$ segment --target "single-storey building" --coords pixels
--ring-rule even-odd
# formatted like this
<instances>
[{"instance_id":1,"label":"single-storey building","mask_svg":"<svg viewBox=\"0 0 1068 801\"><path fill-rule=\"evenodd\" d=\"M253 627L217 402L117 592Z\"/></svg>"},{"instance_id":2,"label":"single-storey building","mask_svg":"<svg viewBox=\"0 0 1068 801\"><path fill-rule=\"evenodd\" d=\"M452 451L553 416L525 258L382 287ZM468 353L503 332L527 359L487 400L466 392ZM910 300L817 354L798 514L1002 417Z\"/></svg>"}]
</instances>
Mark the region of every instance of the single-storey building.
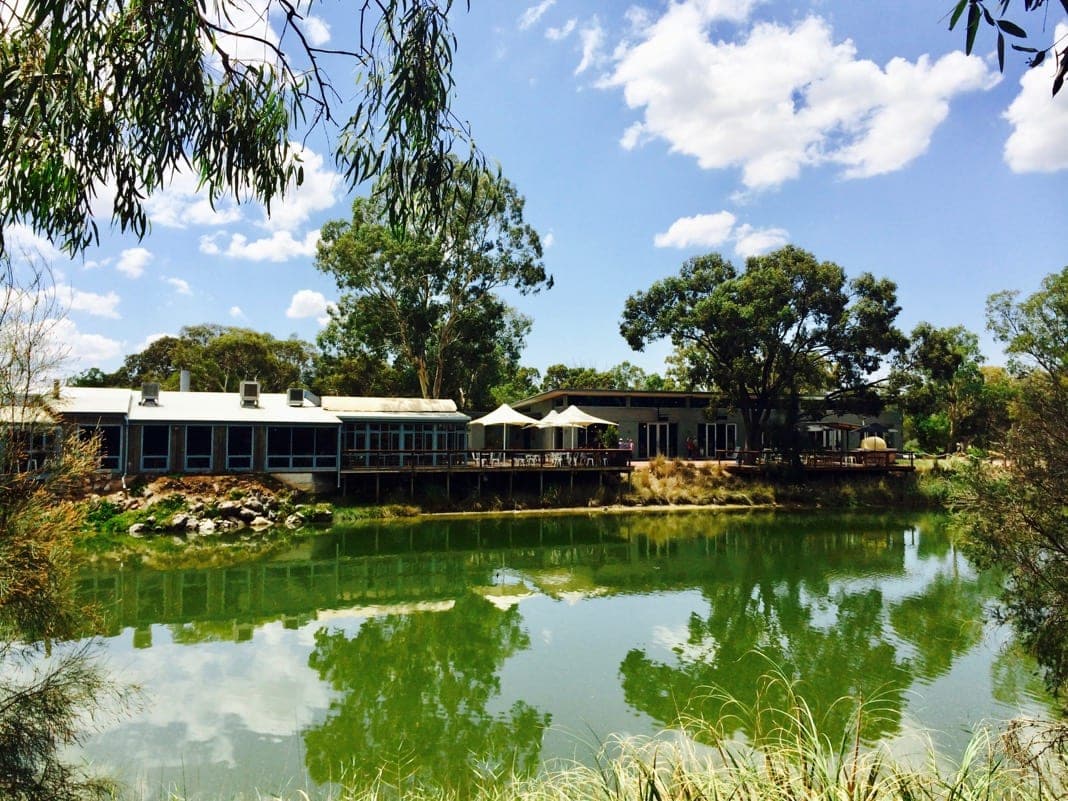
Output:
<instances>
[{"instance_id":1,"label":"single-storey building","mask_svg":"<svg viewBox=\"0 0 1068 801\"><path fill-rule=\"evenodd\" d=\"M643 459L658 455L685 458L688 454L687 441L691 442L697 456L732 456L744 443L744 424L737 410L723 405L722 396L714 393L628 390L564 390L547 391L513 404L513 408L539 420L553 410L560 411L570 405L616 424L621 441L633 443L635 458ZM901 416L896 410L884 410L877 415L833 414L804 419L800 426L805 447L815 450L849 450L859 447L861 438L869 431L878 430L889 448L900 448ZM564 447L574 436L581 445L589 433L558 428L529 428L516 435L530 440L522 445L534 448ZM766 436L771 436L776 421L782 421L782 412L775 411Z\"/></svg>"},{"instance_id":2,"label":"single-storey building","mask_svg":"<svg viewBox=\"0 0 1068 801\"><path fill-rule=\"evenodd\" d=\"M284 393L260 393L258 382L245 381L238 392L164 391L155 384L147 384L140 390L109 388L57 387L45 403L64 426L100 439L100 468L115 474L259 472L277 474L304 474L311 478L335 480L344 466L370 463L372 455L387 451L464 451L468 416L457 411L453 401L386 398L318 397L304 389L291 389Z\"/></svg>"}]
</instances>

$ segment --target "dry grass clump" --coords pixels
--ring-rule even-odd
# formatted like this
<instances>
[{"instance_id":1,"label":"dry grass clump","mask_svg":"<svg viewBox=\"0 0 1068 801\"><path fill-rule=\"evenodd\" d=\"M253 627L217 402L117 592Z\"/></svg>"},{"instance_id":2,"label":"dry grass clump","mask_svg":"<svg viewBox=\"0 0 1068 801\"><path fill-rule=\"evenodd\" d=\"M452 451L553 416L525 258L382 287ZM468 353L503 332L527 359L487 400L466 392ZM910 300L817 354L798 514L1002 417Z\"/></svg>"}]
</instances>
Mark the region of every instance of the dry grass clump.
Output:
<instances>
[{"instance_id":1,"label":"dry grass clump","mask_svg":"<svg viewBox=\"0 0 1068 801\"><path fill-rule=\"evenodd\" d=\"M750 506L775 503L775 490L761 482L732 475L717 462L698 464L658 456L649 462L648 469L635 471L631 476L627 501L642 505L720 505L733 504Z\"/></svg>"}]
</instances>

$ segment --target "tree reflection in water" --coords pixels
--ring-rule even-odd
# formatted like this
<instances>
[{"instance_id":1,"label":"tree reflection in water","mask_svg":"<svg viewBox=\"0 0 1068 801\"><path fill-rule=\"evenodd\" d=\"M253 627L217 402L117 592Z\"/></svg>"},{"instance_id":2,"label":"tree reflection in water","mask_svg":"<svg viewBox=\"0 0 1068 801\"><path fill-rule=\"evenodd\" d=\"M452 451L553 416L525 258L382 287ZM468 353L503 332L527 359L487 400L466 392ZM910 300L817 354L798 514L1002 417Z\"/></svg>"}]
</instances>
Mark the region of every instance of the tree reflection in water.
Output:
<instances>
[{"instance_id":1,"label":"tree reflection in water","mask_svg":"<svg viewBox=\"0 0 1068 801\"><path fill-rule=\"evenodd\" d=\"M692 732L700 739L741 734L758 744L790 720L791 691L809 707L822 734L836 741L859 724L861 738L869 743L898 731L906 691L912 680L912 667L887 635L882 591L850 581L830 581L826 560L813 558L809 550L821 547L825 541L800 534L793 538L764 538L754 530L744 550L722 554L715 577L705 577L701 588L708 610L692 612L672 662L657 661L641 649L631 649L620 666L626 700L667 727L700 720L705 730ZM902 572L903 532L874 526L868 535L835 538L835 558L844 569L837 576L891 575ZM852 705L841 702L844 697L866 702L869 712L858 719Z\"/></svg>"},{"instance_id":2,"label":"tree reflection in water","mask_svg":"<svg viewBox=\"0 0 1068 801\"><path fill-rule=\"evenodd\" d=\"M309 665L338 693L325 721L304 733L307 768L316 782L337 781L340 772L348 784L365 784L378 777L395 786L424 785L464 789L480 775L530 775L538 766L543 733L551 717L520 700L498 715L489 710L500 691L499 671L507 658L531 645L516 607L502 610L471 591L461 596L449 611L392 615L366 620L354 636L324 628L317 631Z\"/></svg>"}]
</instances>

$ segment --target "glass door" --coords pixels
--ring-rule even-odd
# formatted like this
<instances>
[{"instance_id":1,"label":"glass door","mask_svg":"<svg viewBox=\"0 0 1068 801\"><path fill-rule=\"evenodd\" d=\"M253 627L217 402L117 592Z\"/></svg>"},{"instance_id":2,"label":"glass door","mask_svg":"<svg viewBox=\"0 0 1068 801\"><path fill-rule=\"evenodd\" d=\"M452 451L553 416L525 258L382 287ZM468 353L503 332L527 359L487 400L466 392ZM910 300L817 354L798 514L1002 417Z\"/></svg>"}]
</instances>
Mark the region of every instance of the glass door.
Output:
<instances>
[{"instance_id":1,"label":"glass door","mask_svg":"<svg viewBox=\"0 0 1068 801\"><path fill-rule=\"evenodd\" d=\"M669 423L665 422L650 423L646 427L646 451L648 458L652 458L658 455L669 456Z\"/></svg>"}]
</instances>

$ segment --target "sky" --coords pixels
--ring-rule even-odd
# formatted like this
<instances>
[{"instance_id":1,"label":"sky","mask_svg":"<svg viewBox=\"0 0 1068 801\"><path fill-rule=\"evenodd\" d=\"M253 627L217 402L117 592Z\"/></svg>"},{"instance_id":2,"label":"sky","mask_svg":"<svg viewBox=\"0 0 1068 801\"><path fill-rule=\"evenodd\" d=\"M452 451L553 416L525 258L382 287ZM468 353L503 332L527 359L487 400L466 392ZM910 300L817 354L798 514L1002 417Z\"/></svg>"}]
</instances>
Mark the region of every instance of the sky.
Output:
<instances>
[{"instance_id":1,"label":"sky","mask_svg":"<svg viewBox=\"0 0 1068 801\"><path fill-rule=\"evenodd\" d=\"M842 266L850 277L866 271L897 282L903 331L924 320L938 326L963 325L977 333L991 364L1005 358L985 329L985 300L999 290L1036 291L1043 276L1067 266L1068 90L1050 98L1054 59L1032 71L1010 50L1004 75L998 73L993 37L984 26L972 56L961 53L962 31L947 31L950 0L772 2L768 0L684 0L632 3L616 0L472 0L468 11L460 1L451 19L457 38L454 109L471 126L477 144L526 198L525 219L539 231L555 288L533 296L504 295L533 324L522 363L543 370L552 364L605 369L624 361L661 373L671 345L663 341L633 352L618 332L626 298L676 271L691 256L717 251L736 263L789 243ZM53 265L68 312L61 329L71 352L69 374L94 366L110 371L156 338L202 322L235 325L314 341L339 291L314 265L315 245L323 222L347 217L355 191L334 170L327 139L317 135L306 140L303 185L273 207L270 218L258 204L209 204L186 174L150 199L151 232L141 241L108 228L108 213L100 215L101 243L72 262L25 229L8 232L9 242L40 249ZM354 26L350 3L314 3L310 30L323 47L343 47ZM1059 4L1051 4L1044 31L1042 13L1017 19L1043 42L1068 35Z\"/></svg>"}]
</instances>

